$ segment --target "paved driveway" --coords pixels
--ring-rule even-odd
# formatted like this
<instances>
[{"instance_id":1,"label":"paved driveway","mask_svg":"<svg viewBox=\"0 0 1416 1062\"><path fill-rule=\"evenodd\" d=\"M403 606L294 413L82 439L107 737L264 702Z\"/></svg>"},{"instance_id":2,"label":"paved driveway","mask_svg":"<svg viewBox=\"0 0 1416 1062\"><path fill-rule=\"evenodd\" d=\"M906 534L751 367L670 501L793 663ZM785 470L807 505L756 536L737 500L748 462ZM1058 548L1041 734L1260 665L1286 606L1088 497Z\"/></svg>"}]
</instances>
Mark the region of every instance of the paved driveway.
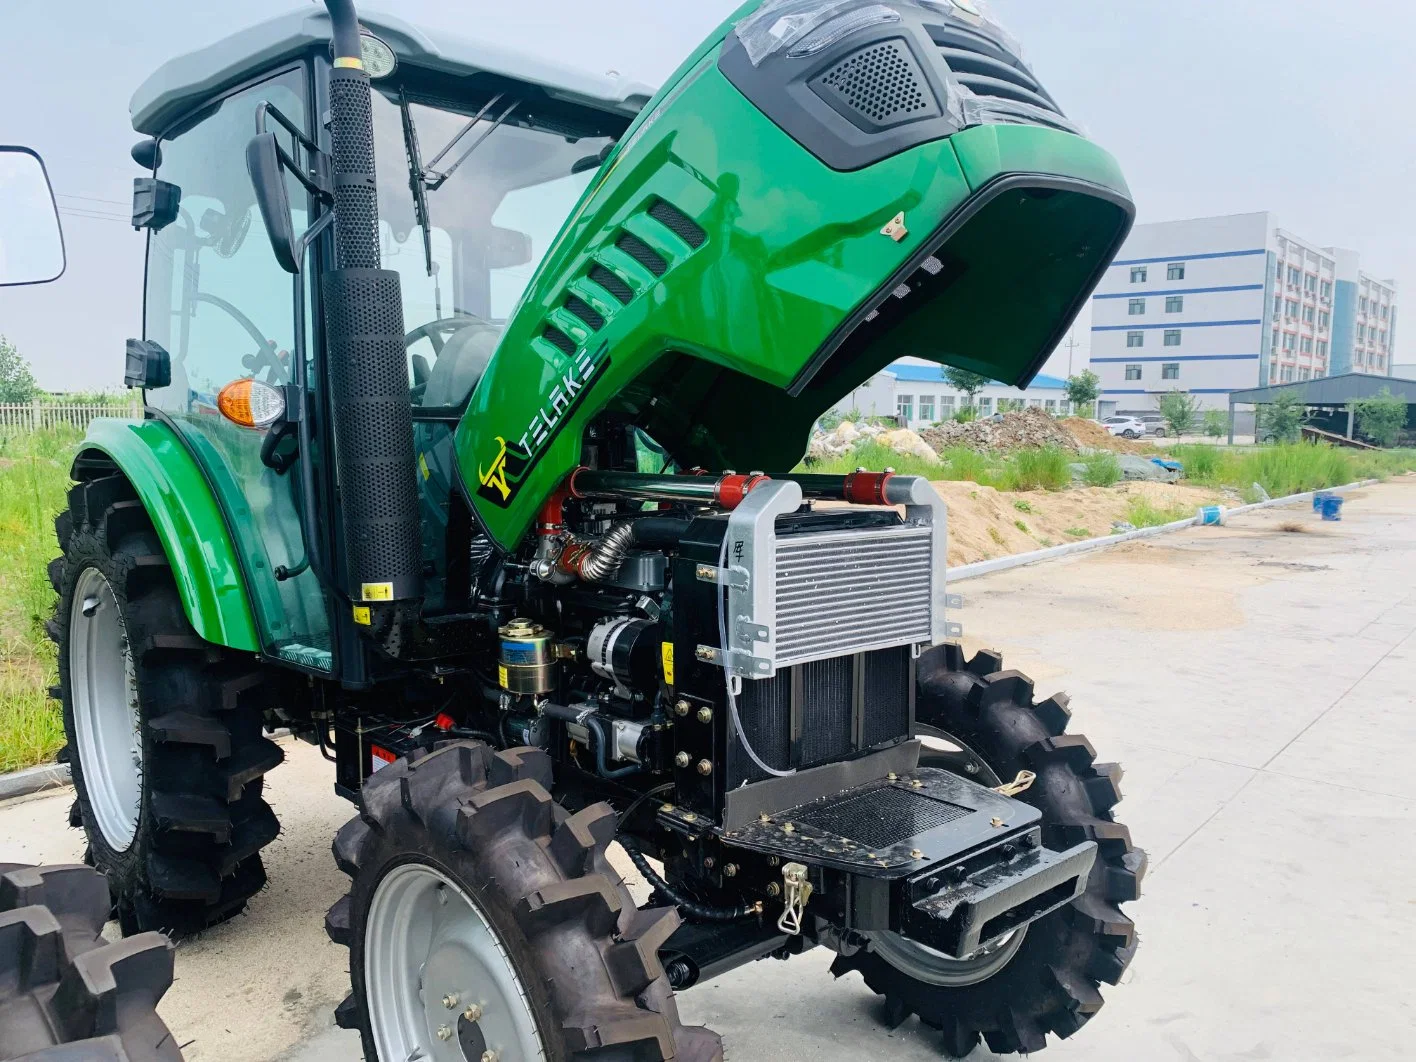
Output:
<instances>
[{"instance_id":1,"label":"paved driveway","mask_svg":"<svg viewBox=\"0 0 1416 1062\"><path fill-rule=\"evenodd\" d=\"M1120 759L1128 769L1119 814L1152 857L1143 899L1132 907L1144 943L1123 984L1106 990L1108 1005L1079 1036L1049 1049L1048 1059L1098 1062L1410 1059L1416 1005L1416 789L1410 777L1416 755L1416 477L1349 494L1342 523L1319 523L1302 509L1266 510L1223 528L1203 528L963 584L967 640L1001 649L1008 664L1033 674L1041 691L1068 690L1078 730L1088 733L1104 759ZM285 832L269 850L270 885L245 916L179 948L176 982L161 1010L193 1062L287 1059L316 1062L358 1058L356 1040L329 1027L331 1010L347 989L344 951L325 941L321 916L344 886L328 854L329 838L351 810L331 793L327 767L309 747L296 744L268 784ZM763 961L690 991L680 1000L684 1017L722 1031L734 1062L804 1058L825 1062L938 1059L936 1038L913 1019L891 1034L879 1026L875 1000L855 975L834 982L819 951L787 963ZM60 794L0 806L0 861L74 860L81 844L63 824L69 796Z\"/></svg>"}]
</instances>

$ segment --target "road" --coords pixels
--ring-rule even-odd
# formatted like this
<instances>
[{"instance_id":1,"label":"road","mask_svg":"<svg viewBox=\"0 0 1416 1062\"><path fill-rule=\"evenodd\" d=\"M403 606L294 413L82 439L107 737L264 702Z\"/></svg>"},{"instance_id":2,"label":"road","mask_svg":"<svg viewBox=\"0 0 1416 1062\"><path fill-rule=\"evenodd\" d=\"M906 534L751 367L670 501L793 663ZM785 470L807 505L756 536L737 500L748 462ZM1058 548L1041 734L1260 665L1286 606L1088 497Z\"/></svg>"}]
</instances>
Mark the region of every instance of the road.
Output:
<instances>
[{"instance_id":1,"label":"road","mask_svg":"<svg viewBox=\"0 0 1416 1062\"><path fill-rule=\"evenodd\" d=\"M1008 665L1031 673L1042 693L1065 688L1072 696L1074 727L1127 769L1119 815L1151 857L1144 897L1131 907L1144 942L1122 985L1105 990L1109 1003L1081 1034L1050 1049L1046 1058L1095 1062L1311 1062L1408 1060L1416 1013L1416 790L1408 774L1416 753L1416 476L1348 494L1342 523L1322 523L1302 509L1267 510L1220 528L1198 528L1067 561L1002 573L962 584L967 642L1001 649ZM267 853L271 883L243 917L178 948L177 979L160 1010L193 1062L332 1062L359 1057L355 1039L330 1027L332 1009L347 990L346 952L326 942L321 916L345 886L328 853L329 839L351 809L332 794L326 766L309 746L290 744L290 761L267 782L285 831ZM720 1030L734 1062L809 1057L821 1062L939 1059L936 1037L913 1018L891 1034L880 1026L876 1001L855 975L833 982L820 950L788 963L761 962L687 992L680 1000L684 1019ZM80 855L79 835L63 826L70 795L62 792L0 806L0 861L66 861Z\"/></svg>"}]
</instances>

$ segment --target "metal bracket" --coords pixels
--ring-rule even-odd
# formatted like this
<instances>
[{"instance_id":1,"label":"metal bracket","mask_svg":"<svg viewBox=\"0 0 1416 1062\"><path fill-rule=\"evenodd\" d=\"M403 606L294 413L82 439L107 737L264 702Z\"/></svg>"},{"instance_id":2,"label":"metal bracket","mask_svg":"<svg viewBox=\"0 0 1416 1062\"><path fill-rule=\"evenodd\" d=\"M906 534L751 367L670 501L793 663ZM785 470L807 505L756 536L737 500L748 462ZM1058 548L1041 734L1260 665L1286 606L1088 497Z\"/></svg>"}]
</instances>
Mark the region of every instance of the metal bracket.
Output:
<instances>
[{"instance_id":1,"label":"metal bracket","mask_svg":"<svg viewBox=\"0 0 1416 1062\"><path fill-rule=\"evenodd\" d=\"M945 594L945 607L951 609L963 607L963 597L959 594Z\"/></svg>"},{"instance_id":2,"label":"metal bracket","mask_svg":"<svg viewBox=\"0 0 1416 1062\"><path fill-rule=\"evenodd\" d=\"M736 622L735 626L736 640L743 642L750 642L754 641L765 642L770 641L770 631L768 627L740 617Z\"/></svg>"},{"instance_id":3,"label":"metal bracket","mask_svg":"<svg viewBox=\"0 0 1416 1062\"><path fill-rule=\"evenodd\" d=\"M754 674L767 675L771 673L772 665L770 660L754 656L748 653L732 650L725 652L717 647L700 644L695 649L695 656L700 661L723 667L731 672L742 674Z\"/></svg>"},{"instance_id":4,"label":"metal bracket","mask_svg":"<svg viewBox=\"0 0 1416 1062\"><path fill-rule=\"evenodd\" d=\"M696 565L695 575L698 580L717 584L735 589L744 590L748 589L750 581L748 572L741 568L721 568L717 566L705 564Z\"/></svg>"},{"instance_id":5,"label":"metal bracket","mask_svg":"<svg viewBox=\"0 0 1416 1062\"><path fill-rule=\"evenodd\" d=\"M791 862L782 867L782 876L784 880L784 908L776 927L782 932L793 936L800 935L805 906L813 892L813 887L808 879L808 868L801 863Z\"/></svg>"},{"instance_id":6,"label":"metal bracket","mask_svg":"<svg viewBox=\"0 0 1416 1062\"><path fill-rule=\"evenodd\" d=\"M963 628L961 623L955 622L945 622L945 634L947 638L963 638Z\"/></svg>"}]
</instances>

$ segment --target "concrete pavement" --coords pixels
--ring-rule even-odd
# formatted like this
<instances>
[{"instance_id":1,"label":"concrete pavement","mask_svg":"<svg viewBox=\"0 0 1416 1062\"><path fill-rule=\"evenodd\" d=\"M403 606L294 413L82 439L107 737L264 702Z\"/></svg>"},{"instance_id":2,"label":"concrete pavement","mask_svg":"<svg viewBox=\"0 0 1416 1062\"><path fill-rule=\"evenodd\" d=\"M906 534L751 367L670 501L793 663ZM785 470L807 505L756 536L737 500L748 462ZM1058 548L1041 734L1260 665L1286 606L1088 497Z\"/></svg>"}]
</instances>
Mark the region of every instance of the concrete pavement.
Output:
<instances>
[{"instance_id":1,"label":"concrete pavement","mask_svg":"<svg viewBox=\"0 0 1416 1062\"><path fill-rule=\"evenodd\" d=\"M1416 1019L1416 795L1409 776L1416 745L1416 477L1349 494L1342 523L1323 523L1296 507L1250 514L1228 527L1196 529L1072 560L996 574L963 585L967 641L1001 649L1008 665L1034 675L1041 694L1061 688L1071 693L1075 730L1089 734L1103 759L1119 759L1127 769L1119 815L1152 858L1144 898L1130 907L1144 942L1122 985L1104 990L1108 1004L1079 1036L1050 1048L1047 1058L1109 1062L1407 1060ZM347 990L346 953L324 940L322 914L344 887L328 853L329 839L351 809L331 793L327 766L309 746L287 744L290 761L267 782L286 832L267 852L272 886L255 899L248 915L179 947L176 982L160 1008L191 1060L331 1062L359 1057L356 1038L329 1027L332 1008ZM879 1025L876 999L855 976L833 982L820 951L789 962L756 963L682 995L684 1019L720 1030L735 1062L806 1056L829 1062L938 1059L937 1038L913 1019L891 1034ZM79 835L64 827L67 793L0 805L0 861L57 861L78 858Z\"/></svg>"}]
</instances>

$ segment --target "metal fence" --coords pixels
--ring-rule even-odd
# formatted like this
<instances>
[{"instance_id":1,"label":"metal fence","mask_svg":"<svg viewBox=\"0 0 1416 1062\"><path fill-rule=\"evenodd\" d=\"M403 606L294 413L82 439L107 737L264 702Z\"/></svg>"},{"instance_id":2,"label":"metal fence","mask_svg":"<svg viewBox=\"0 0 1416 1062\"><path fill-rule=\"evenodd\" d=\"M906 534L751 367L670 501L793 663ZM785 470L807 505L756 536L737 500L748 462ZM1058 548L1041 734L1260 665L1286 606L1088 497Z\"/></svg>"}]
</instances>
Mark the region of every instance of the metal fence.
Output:
<instances>
[{"instance_id":1,"label":"metal fence","mask_svg":"<svg viewBox=\"0 0 1416 1062\"><path fill-rule=\"evenodd\" d=\"M143 406L137 401L128 404L60 403L36 400L29 403L0 404L0 432L12 433L37 431L64 426L84 431L92 420L102 417L114 417L128 419L141 419Z\"/></svg>"}]
</instances>

